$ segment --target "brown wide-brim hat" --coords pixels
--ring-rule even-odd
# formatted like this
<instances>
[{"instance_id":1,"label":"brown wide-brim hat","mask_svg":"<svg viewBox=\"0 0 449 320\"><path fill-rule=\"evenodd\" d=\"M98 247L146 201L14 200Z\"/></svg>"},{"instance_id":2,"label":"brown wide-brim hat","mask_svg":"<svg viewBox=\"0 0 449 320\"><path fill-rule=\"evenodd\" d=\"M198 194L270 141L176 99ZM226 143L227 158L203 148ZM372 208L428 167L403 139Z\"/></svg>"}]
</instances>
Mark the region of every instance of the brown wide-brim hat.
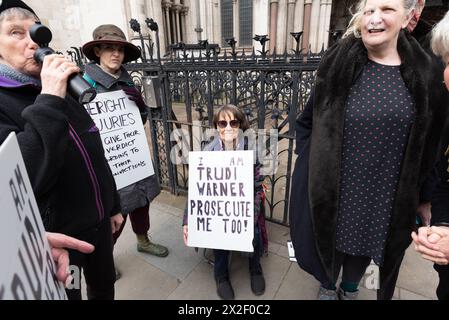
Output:
<instances>
[{"instance_id":1,"label":"brown wide-brim hat","mask_svg":"<svg viewBox=\"0 0 449 320\"><path fill-rule=\"evenodd\" d=\"M95 55L94 48L98 47L102 44L106 44L123 45L125 50L124 59L123 63L125 63L136 60L142 55L139 48L126 40L126 36L120 28L114 25L110 24L98 26L93 32L93 40L83 45L82 51L87 58L98 63L99 63L99 58Z\"/></svg>"}]
</instances>

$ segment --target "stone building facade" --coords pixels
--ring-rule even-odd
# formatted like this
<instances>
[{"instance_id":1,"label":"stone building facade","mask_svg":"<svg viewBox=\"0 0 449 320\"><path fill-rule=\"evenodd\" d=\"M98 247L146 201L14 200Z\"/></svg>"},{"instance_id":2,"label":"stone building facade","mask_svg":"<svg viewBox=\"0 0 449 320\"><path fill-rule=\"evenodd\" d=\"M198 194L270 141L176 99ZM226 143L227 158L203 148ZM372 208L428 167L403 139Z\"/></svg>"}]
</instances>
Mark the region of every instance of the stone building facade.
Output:
<instances>
[{"instance_id":1,"label":"stone building facade","mask_svg":"<svg viewBox=\"0 0 449 320\"><path fill-rule=\"evenodd\" d=\"M60 50L80 46L91 39L92 30L99 24L114 23L127 32L129 39L136 41L137 37L129 27L129 19L134 18L141 22L143 35L148 37L148 30L143 22L147 17L152 18L159 24L162 53L165 53L169 45L181 42L195 45L200 40L205 40L226 47L225 38L235 37L238 49L255 47L260 50L259 43L252 39L255 34L268 36L270 40L267 46L272 52L276 49L278 53L295 48L295 41L289 33L302 31L301 48L311 48L312 52L317 52L333 43L333 38L344 30L351 16L350 9L358 0L98 0L94 1L84 0L24 0L37 12L43 23L49 26L54 33L53 47ZM447 1L435 0L427 0L429 9L447 6Z\"/></svg>"}]
</instances>

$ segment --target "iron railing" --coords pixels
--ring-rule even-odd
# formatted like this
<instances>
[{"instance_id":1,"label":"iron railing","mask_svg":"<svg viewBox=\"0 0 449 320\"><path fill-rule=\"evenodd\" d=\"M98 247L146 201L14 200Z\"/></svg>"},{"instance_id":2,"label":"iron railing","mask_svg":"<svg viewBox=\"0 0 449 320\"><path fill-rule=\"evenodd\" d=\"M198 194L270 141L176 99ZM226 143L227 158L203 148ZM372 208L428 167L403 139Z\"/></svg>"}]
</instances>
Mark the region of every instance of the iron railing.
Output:
<instances>
[{"instance_id":1,"label":"iron railing","mask_svg":"<svg viewBox=\"0 0 449 320\"><path fill-rule=\"evenodd\" d=\"M193 150L196 136L203 136L205 130L212 127L212 119L217 106L225 104L234 104L243 110L254 129L276 130L276 142L266 139L267 152L264 156L266 161L265 165L277 167L277 172L266 176L267 194L266 219L285 225L289 224L288 211L291 182L291 176L294 160L295 120L302 111L311 91L315 77L315 73L324 50L317 54L300 50L300 41L302 32L292 33L297 45L291 53L285 51L281 54L268 52L265 45L269 40L266 35L255 35L254 40L260 43L262 50L237 50L235 38L225 39L230 48L221 49L218 45L210 44L206 40L194 45L180 43L170 46L170 51L165 57L161 57L158 26L152 19L146 19L146 24L157 42L155 44L150 36L146 41L142 35L140 24L135 19L130 22L132 29L139 34L142 57L126 66L138 87L143 88L143 76L152 76L160 86L160 94L159 103L150 111L150 136L156 171L163 187L175 194L186 193L188 188L188 165L184 159L187 151ZM79 49L74 48L68 53L81 67L86 61ZM260 134L258 139L264 139L267 134Z\"/></svg>"}]
</instances>

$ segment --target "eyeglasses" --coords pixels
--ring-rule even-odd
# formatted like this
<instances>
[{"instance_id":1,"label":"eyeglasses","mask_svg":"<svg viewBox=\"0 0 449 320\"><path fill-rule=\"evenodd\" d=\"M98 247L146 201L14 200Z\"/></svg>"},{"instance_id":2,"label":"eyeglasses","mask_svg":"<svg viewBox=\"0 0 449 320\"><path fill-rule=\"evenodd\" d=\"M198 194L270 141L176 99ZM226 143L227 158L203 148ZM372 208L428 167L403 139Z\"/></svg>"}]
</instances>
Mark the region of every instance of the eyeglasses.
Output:
<instances>
[{"instance_id":1,"label":"eyeglasses","mask_svg":"<svg viewBox=\"0 0 449 320\"><path fill-rule=\"evenodd\" d=\"M227 127L228 124L228 122L232 129L233 128L238 128L240 124L239 120L235 120L235 119L229 122L225 120L221 120L217 122L218 126L219 127L223 129Z\"/></svg>"}]
</instances>

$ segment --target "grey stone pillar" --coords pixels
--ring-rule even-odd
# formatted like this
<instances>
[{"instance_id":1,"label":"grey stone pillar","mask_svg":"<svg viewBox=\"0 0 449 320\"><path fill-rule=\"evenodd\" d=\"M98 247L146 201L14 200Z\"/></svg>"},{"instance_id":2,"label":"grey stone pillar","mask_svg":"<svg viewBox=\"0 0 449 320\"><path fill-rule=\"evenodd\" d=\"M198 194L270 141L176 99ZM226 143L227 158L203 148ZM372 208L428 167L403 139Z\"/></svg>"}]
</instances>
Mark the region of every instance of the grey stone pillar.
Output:
<instances>
[{"instance_id":1,"label":"grey stone pillar","mask_svg":"<svg viewBox=\"0 0 449 320\"><path fill-rule=\"evenodd\" d=\"M310 33L311 12L312 10L312 0L305 0L304 7L304 23L303 38L302 47L304 50L304 52L307 52L309 47Z\"/></svg>"},{"instance_id":2,"label":"grey stone pillar","mask_svg":"<svg viewBox=\"0 0 449 320\"><path fill-rule=\"evenodd\" d=\"M272 54L276 45L277 37L277 22L278 12L279 0L271 0L270 3L270 27L269 31L270 45L270 51Z\"/></svg>"},{"instance_id":3,"label":"grey stone pillar","mask_svg":"<svg viewBox=\"0 0 449 320\"><path fill-rule=\"evenodd\" d=\"M176 32L177 42L179 42L182 40L181 35L181 14L182 6L179 2L179 0L176 0L177 3L175 3L173 8L174 10L175 19L176 25Z\"/></svg>"},{"instance_id":4,"label":"grey stone pillar","mask_svg":"<svg viewBox=\"0 0 449 320\"><path fill-rule=\"evenodd\" d=\"M167 47L174 42L171 36L171 32L170 15L170 9L172 5L171 1L169 0L164 0L162 3L163 8L165 17L164 21L164 25L166 32L166 45Z\"/></svg>"},{"instance_id":5,"label":"grey stone pillar","mask_svg":"<svg viewBox=\"0 0 449 320\"><path fill-rule=\"evenodd\" d=\"M288 0L287 13L287 25L286 44L286 48L288 53L290 53L290 51L293 47L293 42L295 41L291 35L290 34L290 33L295 31L294 29L295 9L296 4L297 0Z\"/></svg>"}]
</instances>

